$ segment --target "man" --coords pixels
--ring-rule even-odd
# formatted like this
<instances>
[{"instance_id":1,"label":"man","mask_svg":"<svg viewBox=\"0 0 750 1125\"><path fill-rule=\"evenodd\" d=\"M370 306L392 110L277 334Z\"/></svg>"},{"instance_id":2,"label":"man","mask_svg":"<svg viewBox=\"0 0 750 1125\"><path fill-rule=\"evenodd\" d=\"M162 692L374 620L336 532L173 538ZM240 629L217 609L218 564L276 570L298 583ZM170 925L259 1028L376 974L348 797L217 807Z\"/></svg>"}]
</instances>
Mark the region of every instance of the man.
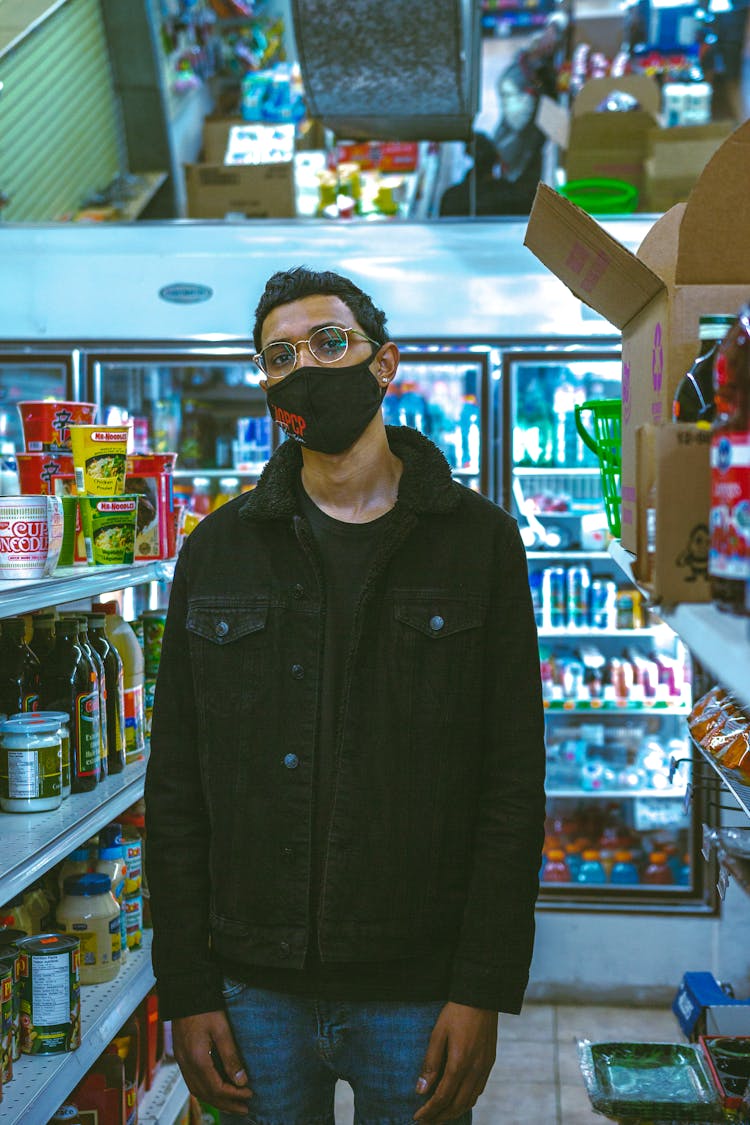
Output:
<instances>
[{"instance_id":1,"label":"man","mask_svg":"<svg viewBox=\"0 0 750 1125\"><path fill-rule=\"evenodd\" d=\"M148 870L154 927L154 962L163 1014L173 1020L176 1055L191 1091L224 1111L260 1125L332 1125L336 1077L352 1083L359 1125L468 1123L495 1059L498 1011L519 1012L527 980L543 830L543 728L537 643L524 554L515 522L497 506L454 482L441 452L414 429L384 427L380 404L397 371L399 352L387 335L384 315L349 279L299 268L272 276L256 310L255 339L269 410L289 438L274 452L255 489L209 515L186 541L176 567L157 686L147 784Z\"/></svg>"}]
</instances>

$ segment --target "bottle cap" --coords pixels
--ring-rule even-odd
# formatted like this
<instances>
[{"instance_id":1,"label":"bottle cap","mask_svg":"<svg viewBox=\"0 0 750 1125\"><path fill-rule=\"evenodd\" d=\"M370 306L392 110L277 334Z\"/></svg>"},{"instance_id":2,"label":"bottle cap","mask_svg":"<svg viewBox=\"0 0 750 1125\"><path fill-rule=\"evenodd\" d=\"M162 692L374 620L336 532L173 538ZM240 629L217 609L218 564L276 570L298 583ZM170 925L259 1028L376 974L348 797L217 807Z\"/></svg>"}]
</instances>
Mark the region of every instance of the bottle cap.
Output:
<instances>
[{"instance_id":1,"label":"bottle cap","mask_svg":"<svg viewBox=\"0 0 750 1125\"><path fill-rule=\"evenodd\" d=\"M582 858L585 861L599 861L599 852L595 849L587 849L583 851Z\"/></svg>"},{"instance_id":2,"label":"bottle cap","mask_svg":"<svg viewBox=\"0 0 750 1125\"><path fill-rule=\"evenodd\" d=\"M87 873L82 875L68 876L64 881L63 887L66 894L89 896L104 894L111 890L111 883L109 877L104 873Z\"/></svg>"},{"instance_id":3,"label":"bottle cap","mask_svg":"<svg viewBox=\"0 0 750 1125\"><path fill-rule=\"evenodd\" d=\"M632 853L628 850L620 850L615 853L615 862L620 863L627 863L632 862Z\"/></svg>"},{"instance_id":4,"label":"bottle cap","mask_svg":"<svg viewBox=\"0 0 750 1125\"><path fill-rule=\"evenodd\" d=\"M656 864L661 864L665 863L667 858L665 852L661 851L653 851L650 856L650 862Z\"/></svg>"},{"instance_id":5,"label":"bottle cap","mask_svg":"<svg viewBox=\"0 0 750 1125\"><path fill-rule=\"evenodd\" d=\"M548 852L548 860L556 862L563 861L565 856L564 852L560 849L553 849Z\"/></svg>"}]
</instances>

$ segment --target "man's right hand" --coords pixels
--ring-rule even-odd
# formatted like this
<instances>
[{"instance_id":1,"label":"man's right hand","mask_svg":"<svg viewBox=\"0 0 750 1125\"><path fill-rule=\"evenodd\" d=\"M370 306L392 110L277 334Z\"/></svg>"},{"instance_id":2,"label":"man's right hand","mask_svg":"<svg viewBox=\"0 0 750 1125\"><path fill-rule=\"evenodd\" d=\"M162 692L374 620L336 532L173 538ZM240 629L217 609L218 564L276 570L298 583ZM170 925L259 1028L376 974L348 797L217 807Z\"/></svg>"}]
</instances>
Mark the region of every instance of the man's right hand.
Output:
<instances>
[{"instance_id":1,"label":"man's right hand","mask_svg":"<svg viewBox=\"0 0 750 1125\"><path fill-rule=\"evenodd\" d=\"M250 1100L253 1095L248 1083L248 1078L238 1052L226 1014L222 1009L206 1013L174 1019L172 1023L175 1056L190 1092L199 1099L222 1111L241 1116L247 1114ZM222 1077L220 1070L222 1066L227 1078Z\"/></svg>"}]
</instances>

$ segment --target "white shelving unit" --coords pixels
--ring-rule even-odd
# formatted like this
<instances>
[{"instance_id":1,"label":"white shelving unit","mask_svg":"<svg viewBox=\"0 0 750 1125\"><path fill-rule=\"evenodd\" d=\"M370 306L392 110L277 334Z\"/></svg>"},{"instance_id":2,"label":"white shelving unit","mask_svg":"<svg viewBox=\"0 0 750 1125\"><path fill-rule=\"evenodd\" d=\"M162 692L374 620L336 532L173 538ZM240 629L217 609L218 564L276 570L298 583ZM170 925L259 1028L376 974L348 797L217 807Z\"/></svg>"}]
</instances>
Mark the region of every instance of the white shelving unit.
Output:
<instances>
[{"instance_id":1,"label":"white shelving unit","mask_svg":"<svg viewBox=\"0 0 750 1125\"><path fill-rule=\"evenodd\" d=\"M125 964L113 981L101 985L81 986L82 1032L81 1046L75 1051L61 1055L45 1056L23 1056L15 1063L13 1081L4 1086L0 1117L3 1125L45 1125L103 1051L124 1022L154 985L150 952L150 933L145 932L143 949L129 953ZM165 1125L171 1125L165 1117Z\"/></svg>"},{"instance_id":2,"label":"white shelving unit","mask_svg":"<svg viewBox=\"0 0 750 1125\"><path fill-rule=\"evenodd\" d=\"M650 637L655 635L655 628L608 629L582 628L567 625L559 628L538 628L538 636L543 639L562 638L569 640L576 637L585 638L615 638Z\"/></svg>"},{"instance_id":3,"label":"white shelving unit","mask_svg":"<svg viewBox=\"0 0 750 1125\"><path fill-rule=\"evenodd\" d=\"M597 551L569 550L565 551L544 550L540 551L526 551L527 560L558 562L558 561L571 562L579 562L582 560L607 560L611 557L608 551Z\"/></svg>"},{"instance_id":4,"label":"white shelving unit","mask_svg":"<svg viewBox=\"0 0 750 1125\"><path fill-rule=\"evenodd\" d=\"M172 1125L184 1107L189 1096L189 1092L176 1062L162 1062L158 1068L152 1088L147 1092L138 1107L138 1125Z\"/></svg>"},{"instance_id":5,"label":"white shelving unit","mask_svg":"<svg viewBox=\"0 0 750 1125\"><path fill-rule=\"evenodd\" d=\"M545 704L545 713L557 715L584 715L588 716L607 715L618 715L624 718L635 716L653 716L657 717L670 716L688 716L690 709L686 707L669 707L653 706L633 707L625 703L618 705L577 704L573 702Z\"/></svg>"},{"instance_id":6,"label":"white shelving unit","mask_svg":"<svg viewBox=\"0 0 750 1125\"><path fill-rule=\"evenodd\" d=\"M685 789L676 789L661 790L649 788L645 789L598 789L590 790L584 789L580 787L557 787L546 789L546 795L551 798L580 798L621 799L637 798L660 799L684 799L686 791Z\"/></svg>"},{"instance_id":7,"label":"white shelving unit","mask_svg":"<svg viewBox=\"0 0 750 1125\"><path fill-rule=\"evenodd\" d=\"M0 581L0 617L7 617L86 598L94 598L111 591L154 581L171 581L174 571L174 563L170 560L154 560L125 566L116 565L91 567L86 564L58 568L52 577L35 580L11 580Z\"/></svg>"}]
</instances>

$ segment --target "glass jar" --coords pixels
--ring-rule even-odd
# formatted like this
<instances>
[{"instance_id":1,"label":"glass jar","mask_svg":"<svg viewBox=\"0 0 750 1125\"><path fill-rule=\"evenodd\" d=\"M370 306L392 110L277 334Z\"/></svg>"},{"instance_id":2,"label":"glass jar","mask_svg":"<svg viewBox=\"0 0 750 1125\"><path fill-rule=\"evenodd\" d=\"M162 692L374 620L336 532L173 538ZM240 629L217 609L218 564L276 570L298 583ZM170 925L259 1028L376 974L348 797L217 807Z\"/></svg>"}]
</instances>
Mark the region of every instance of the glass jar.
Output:
<instances>
[{"instance_id":1,"label":"glass jar","mask_svg":"<svg viewBox=\"0 0 750 1125\"><path fill-rule=\"evenodd\" d=\"M70 743L70 718L66 712L58 711L37 711L26 714L19 714L10 716L7 722L28 722L28 723L57 720L59 727L62 751L62 794L63 800L70 796L71 790Z\"/></svg>"},{"instance_id":2,"label":"glass jar","mask_svg":"<svg viewBox=\"0 0 750 1125\"><path fill-rule=\"evenodd\" d=\"M59 722L55 720L38 721L32 718L28 721L19 720L5 721L0 725L0 808L7 812L43 812L58 808L62 802L62 748Z\"/></svg>"},{"instance_id":3,"label":"glass jar","mask_svg":"<svg viewBox=\"0 0 750 1125\"><path fill-rule=\"evenodd\" d=\"M64 932L80 939L80 979L82 984L96 984L112 980L119 972L121 947L120 930L120 908L112 893L110 879L105 873L89 873L81 875L73 875L65 879L63 896L57 908L57 921Z\"/></svg>"}]
</instances>

